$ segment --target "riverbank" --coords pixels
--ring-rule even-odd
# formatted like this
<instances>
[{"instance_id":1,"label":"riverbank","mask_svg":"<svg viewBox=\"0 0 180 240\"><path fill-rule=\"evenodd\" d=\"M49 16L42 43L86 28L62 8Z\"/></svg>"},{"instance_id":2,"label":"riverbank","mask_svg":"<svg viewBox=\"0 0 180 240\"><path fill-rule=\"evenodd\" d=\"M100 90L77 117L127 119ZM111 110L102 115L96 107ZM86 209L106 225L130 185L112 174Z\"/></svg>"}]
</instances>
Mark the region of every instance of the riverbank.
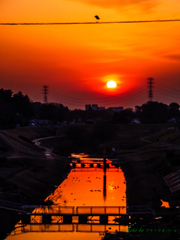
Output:
<instances>
[{"instance_id":1,"label":"riverbank","mask_svg":"<svg viewBox=\"0 0 180 240\"><path fill-rule=\"evenodd\" d=\"M45 158L38 159L26 158L19 159L14 159L9 162L9 170L14 165L17 169L16 173L11 173L7 178L3 178L3 184L1 180L1 186L0 199L19 203L26 204L31 204L35 205L44 204L44 200L49 194L55 190L55 185L61 184L66 177L69 171L69 167L64 163L65 159L53 159L49 160ZM0 239L2 239L11 231L18 220L18 215L16 212L0 209Z\"/></svg>"},{"instance_id":2,"label":"riverbank","mask_svg":"<svg viewBox=\"0 0 180 240\"><path fill-rule=\"evenodd\" d=\"M179 165L173 163L178 161L175 160L179 158L180 154L179 150L175 149L170 145L166 143L160 143L150 143L145 146L140 148L136 151L122 154L123 163L122 165L120 160L120 165L125 174L125 177L127 181L127 201L128 205L149 205L153 208L159 208L162 204L162 200L168 202L170 206L174 208L180 206L180 191L171 192L169 188L163 178L167 175L179 170ZM169 157L169 153L174 152L173 157Z\"/></svg>"},{"instance_id":3,"label":"riverbank","mask_svg":"<svg viewBox=\"0 0 180 240\"><path fill-rule=\"evenodd\" d=\"M119 158L119 164L124 172L127 184L127 205L149 205L155 209L160 207L162 203L161 199L168 202L172 208L180 205L180 198L177 192L171 193L164 180L163 177L179 169L179 164L176 160L180 158L180 150L175 148L171 145L158 141L153 140L153 142L141 140L146 136L148 136L155 131L155 126L138 126L139 127L127 126L114 126L98 128L98 126L92 127L86 126L74 128L70 126L59 130L60 137L55 136L55 130L46 128L30 128L1 131L0 136L1 165L0 170L0 198L5 200L17 202L25 204L41 204L54 188L54 185L60 184L66 176L69 169L66 164L67 156L73 152L84 152L96 157L102 157L102 152L105 146L108 158ZM1 239L4 239L6 233L11 231L18 219L16 213L9 212L8 210L0 210L0 225ZM36 138L53 136L52 135L56 137L42 140L42 144L47 147L56 149L58 156L54 151L53 156L55 158L50 160L45 158L43 150L32 144L31 141ZM115 147L115 151L111 150ZM108 137L106 140L106 133Z\"/></svg>"},{"instance_id":4,"label":"riverbank","mask_svg":"<svg viewBox=\"0 0 180 240\"><path fill-rule=\"evenodd\" d=\"M157 218L152 216L141 220L140 217L135 219L133 227L134 231L124 235L120 233L112 234L107 233L103 239L104 240L108 240L112 239L117 240L124 236L124 239L148 239L146 240L155 239L160 239L164 240L179 239L180 235L180 211L178 214L178 210L180 207L180 190L172 192L170 190L163 178L168 175L179 170L180 161L179 163L180 154L179 147L169 142L160 142L158 137L156 142L147 140L144 146L134 149L125 150L119 149L119 164L124 172L127 185L126 193L128 206L137 205L149 205L156 213L160 213ZM155 134L161 136L162 132ZM161 207L162 203L164 203L164 207ZM176 133L172 132L172 136ZM169 206L171 210L166 208ZM179 141L176 137L177 143ZM151 140L151 137L147 138Z\"/></svg>"},{"instance_id":5,"label":"riverbank","mask_svg":"<svg viewBox=\"0 0 180 240\"><path fill-rule=\"evenodd\" d=\"M91 140L93 144L88 145L84 136L76 138L75 137L77 149L80 151L86 150L85 153L89 153L91 157L102 157L102 151L105 147L107 151L107 157L112 158L119 158L119 164L124 172L127 184L127 189L126 193L127 197L127 206L138 205L148 205L156 212L161 211L167 215L163 220L153 219L146 219L145 229L151 230L150 234L143 234L136 239L150 239L154 238L157 239L176 239L180 234L179 230L180 222L179 218L173 214L168 216L166 207L161 207L163 202L166 202L166 206L169 206L173 209L177 209L180 205L180 191L171 192L163 178L167 175L177 171L179 169L180 148L170 141L176 139L176 145L180 139L180 134L177 134L176 130L171 129L159 131L161 132L154 133L145 128L145 126L141 129L131 128L125 130L121 129L108 141L93 139L92 135L86 132L86 137ZM61 152L65 153L72 150L71 146L73 146L69 139L63 136L63 138L59 137L59 140L55 139L51 142L44 140L43 145L47 146L55 143L59 148ZM119 235L113 235L109 234L106 239L120 239ZM164 131L169 133L164 143L160 136L164 136ZM135 227L139 230L145 223L139 219L140 225ZM126 235L127 239L135 239L135 235L128 234ZM163 231L157 235L156 230L157 228ZM111 151L113 147L116 151ZM67 146L67 151L64 150ZM83 142L83 137L85 141Z\"/></svg>"},{"instance_id":6,"label":"riverbank","mask_svg":"<svg viewBox=\"0 0 180 240\"><path fill-rule=\"evenodd\" d=\"M49 136L55 133L54 129L37 127L33 128L28 127L23 129L24 128L0 131L1 156L0 157L0 199L2 200L25 204L32 204L36 205L40 204L44 204L44 200L49 194L55 190L55 185L61 184L69 172L69 167L66 163L66 158L53 155L54 158L50 160L46 158L43 150L34 145L31 141L36 138ZM2 209L0 209L0 239L4 239L13 229L14 225L18 222L18 212Z\"/></svg>"},{"instance_id":7,"label":"riverbank","mask_svg":"<svg viewBox=\"0 0 180 240\"><path fill-rule=\"evenodd\" d=\"M42 140L41 144L54 150L59 157L68 156L73 152L83 152L87 153L92 157L102 157L104 147L107 153L107 157L119 159L119 163L125 174L127 182L127 201L128 205L149 205L155 208L160 207L162 203L161 199L170 203L170 207L175 207L180 205L178 198L178 192L171 194L169 189L163 178L167 175L178 170L179 166L180 149L175 146L170 142L162 142L165 133L169 133L165 140L175 138L177 143L180 138L180 135L178 131L171 129L170 130L168 125L126 125L113 125L101 124L103 125L85 126L68 126L59 129L59 136L52 138Z\"/></svg>"}]
</instances>

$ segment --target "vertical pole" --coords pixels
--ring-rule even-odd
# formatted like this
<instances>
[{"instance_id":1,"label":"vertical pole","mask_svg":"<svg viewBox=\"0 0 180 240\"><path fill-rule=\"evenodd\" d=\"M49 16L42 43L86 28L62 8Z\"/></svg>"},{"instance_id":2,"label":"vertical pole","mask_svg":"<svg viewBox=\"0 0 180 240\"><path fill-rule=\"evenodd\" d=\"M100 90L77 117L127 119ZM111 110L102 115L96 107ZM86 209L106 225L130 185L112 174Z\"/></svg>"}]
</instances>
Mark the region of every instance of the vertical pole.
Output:
<instances>
[{"instance_id":1,"label":"vertical pole","mask_svg":"<svg viewBox=\"0 0 180 240\"><path fill-rule=\"evenodd\" d=\"M106 194L107 196L106 189L106 173L104 173L103 187L103 192L104 202L106 199Z\"/></svg>"},{"instance_id":2,"label":"vertical pole","mask_svg":"<svg viewBox=\"0 0 180 240\"><path fill-rule=\"evenodd\" d=\"M106 173L106 157L104 157L104 162L103 160L104 164L104 173Z\"/></svg>"},{"instance_id":3,"label":"vertical pole","mask_svg":"<svg viewBox=\"0 0 180 240\"><path fill-rule=\"evenodd\" d=\"M106 194L107 196L106 189L106 157L105 155L103 160L104 164L104 173L103 186L103 192L104 202L106 199ZM105 153L105 148L103 152Z\"/></svg>"}]
</instances>

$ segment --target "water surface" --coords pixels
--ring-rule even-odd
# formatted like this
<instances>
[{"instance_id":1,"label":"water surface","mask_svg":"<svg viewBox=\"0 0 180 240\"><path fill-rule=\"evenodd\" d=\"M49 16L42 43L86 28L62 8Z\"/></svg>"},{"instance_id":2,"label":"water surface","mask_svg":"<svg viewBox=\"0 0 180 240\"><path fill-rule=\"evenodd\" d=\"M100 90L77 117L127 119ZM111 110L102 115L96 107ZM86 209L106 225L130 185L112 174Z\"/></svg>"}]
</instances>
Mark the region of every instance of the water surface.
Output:
<instances>
[{"instance_id":1,"label":"water surface","mask_svg":"<svg viewBox=\"0 0 180 240\"><path fill-rule=\"evenodd\" d=\"M120 206L124 207L124 213L126 213L126 182L124 176L124 174L120 168L116 169L114 168L107 170L106 177L106 198L104 195L104 176L103 169L93 168L95 169L81 169L71 170L71 171L67 177L56 189L53 193L48 196L46 200L50 200L57 206L75 206L73 207L82 206L97 206L101 207L108 206ZM29 240L27 239L40 240L52 239L54 240L59 239L63 240L67 239L78 240L84 239L91 240L98 240L102 238L104 231L108 231L112 232L119 229L122 231L124 230L124 226L119 227L119 225L94 225L92 226L88 224L75 225L69 224L71 225L26 225L25 229L38 232L31 232L21 233L20 229L12 232L10 236L7 237L7 240ZM33 211L39 211L36 209ZM16 227L19 225L17 223ZM62 232L57 232L60 230ZM92 230L93 232L88 232ZM56 232L49 232L54 231Z\"/></svg>"}]
</instances>

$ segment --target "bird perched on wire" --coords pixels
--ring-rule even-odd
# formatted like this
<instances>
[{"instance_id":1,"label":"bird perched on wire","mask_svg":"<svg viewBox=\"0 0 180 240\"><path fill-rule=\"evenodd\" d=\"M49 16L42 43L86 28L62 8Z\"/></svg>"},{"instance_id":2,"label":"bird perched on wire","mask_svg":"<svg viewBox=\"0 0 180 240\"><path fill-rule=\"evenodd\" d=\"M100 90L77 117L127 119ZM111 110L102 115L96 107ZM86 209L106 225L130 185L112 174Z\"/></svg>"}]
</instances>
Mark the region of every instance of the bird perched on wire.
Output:
<instances>
[{"instance_id":1,"label":"bird perched on wire","mask_svg":"<svg viewBox=\"0 0 180 240\"><path fill-rule=\"evenodd\" d=\"M93 16L98 20L100 20L99 16L97 15ZM97 21L96 20L96 22L97 22Z\"/></svg>"}]
</instances>

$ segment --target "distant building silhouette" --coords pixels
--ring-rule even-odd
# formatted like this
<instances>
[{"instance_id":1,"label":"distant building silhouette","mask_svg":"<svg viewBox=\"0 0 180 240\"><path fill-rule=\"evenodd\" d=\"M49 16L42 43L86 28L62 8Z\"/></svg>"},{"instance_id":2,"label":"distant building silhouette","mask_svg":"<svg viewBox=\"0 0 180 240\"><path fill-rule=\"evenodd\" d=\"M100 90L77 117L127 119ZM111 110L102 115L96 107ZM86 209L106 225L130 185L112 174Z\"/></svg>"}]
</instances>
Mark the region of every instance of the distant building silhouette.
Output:
<instances>
[{"instance_id":1,"label":"distant building silhouette","mask_svg":"<svg viewBox=\"0 0 180 240\"><path fill-rule=\"evenodd\" d=\"M87 110L91 109L95 111L101 110L105 110L105 107L98 107L98 104L92 104L92 107L91 104L86 104L85 107L86 112Z\"/></svg>"},{"instance_id":2,"label":"distant building silhouette","mask_svg":"<svg viewBox=\"0 0 180 240\"><path fill-rule=\"evenodd\" d=\"M102 111L100 110L105 110L105 107L98 107L98 110Z\"/></svg>"},{"instance_id":3,"label":"distant building silhouette","mask_svg":"<svg viewBox=\"0 0 180 240\"><path fill-rule=\"evenodd\" d=\"M92 109L95 111L99 110L98 109L98 104L92 104Z\"/></svg>"},{"instance_id":4,"label":"distant building silhouette","mask_svg":"<svg viewBox=\"0 0 180 240\"><path fill-rule=\"evenodd\" d=\"M111 113L123 111L123 107L110 107L107 109L104 108L106 107L98 107L98 104L92 104L92 107L91 104L86 104L85 107L86 112L87 110L91 109L95 111L99 111L103 110L107 111Z\"/></svg>"},{"instance_id":5,"label":"distant building silhouette","mask_svg":"<svg viewBox=\"0 0 180 240\"><path fill-rule=\"evenodd\" d=\"M85 107L86 112L87 110L91 109L91 105L90 104L86 104Z\"/></svg>"},{"instance_id":6,"label":"distant building silhouette","mask_svg":"<svg viewBox=\"0 0 180 240\"><path fill-rule=\"evenodd\" d=\"M119 112L123 111L123 107L110 107L109 106L108 111L113 112Z\"/></svg>"}]
</instances>

